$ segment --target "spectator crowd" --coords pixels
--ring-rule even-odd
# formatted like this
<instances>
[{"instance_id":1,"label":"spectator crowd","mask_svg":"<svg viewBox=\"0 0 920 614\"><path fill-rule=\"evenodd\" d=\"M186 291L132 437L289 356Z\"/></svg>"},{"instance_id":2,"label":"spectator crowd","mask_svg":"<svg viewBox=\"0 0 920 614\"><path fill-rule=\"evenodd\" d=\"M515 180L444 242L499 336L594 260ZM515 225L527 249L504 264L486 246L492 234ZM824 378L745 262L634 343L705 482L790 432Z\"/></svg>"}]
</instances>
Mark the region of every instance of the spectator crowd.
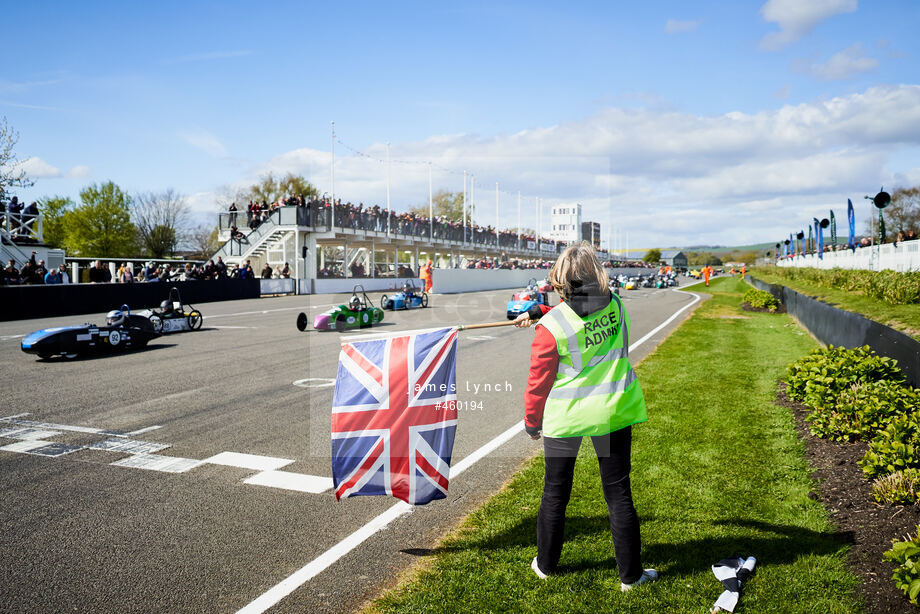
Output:
<instances>
[{"instance_id":1,"label":"spectator crowd","mask_svg":"<svg viewBox=\"0 0 920 614\"><path fill-rule=\"evenodd\" d=\"M518 233L508 230L496 231L492 225L482 226L468 222L465 226L444 216L431 217L411 212L400 213L375 205L355 204L338 199L334 202L324 198L307 198L302 195L291 195L272 203L251 201L245 206L246 224L253 231L272 216L274 212L282 207L299 207L304 212L299 218L300 223L307 226L386 232L406 236L438 240L465 241L486 247L514 248L518 246ZM239 228L241 213L235 202L228 209L228 219L225 227L230 229L231 238L244 243L247 236ZM543 239L542 244L551 246L554 253L565 249L566 243ZM522 235L519 242L522 248L536 245L536 236Z\"/></svg>"}]
</instances>

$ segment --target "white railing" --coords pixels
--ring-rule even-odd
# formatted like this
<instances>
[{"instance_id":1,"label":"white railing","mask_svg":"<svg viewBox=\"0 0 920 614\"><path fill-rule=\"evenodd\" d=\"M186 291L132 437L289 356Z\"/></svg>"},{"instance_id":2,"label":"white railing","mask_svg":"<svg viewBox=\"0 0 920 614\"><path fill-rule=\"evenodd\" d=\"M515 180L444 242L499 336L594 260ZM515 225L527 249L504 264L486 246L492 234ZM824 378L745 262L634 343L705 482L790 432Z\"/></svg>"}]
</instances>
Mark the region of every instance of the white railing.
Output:
<instances>
[{"instance_id":1,"label":"white railing","mask_svg":"<svg viewBox=\"0 0 920 614\"><path fill-rule=\"evenodd\" d=\"M776 261L777 266L785 267L830 269L834 268L872 270L877 271L889 269L900 272L920 271L920 240L909 241L858 248L854 251L847 249L843 251L827 252L823 253L823 258L818 258L818 254L810 254L781 259Z\"/></svg>"},{"instance_id":2,"label":"white railing","mask_svg":"<svg viewBox=\"0 0 920 614\"><path fill-rule=\"evenodd\" d=\"M43 232L42 219L41 215L22 213L13 213L5 211L0 214L0 227L15 241L21 239L31 239L40 244L43 240Z\"/></svg>"}]
</instances>

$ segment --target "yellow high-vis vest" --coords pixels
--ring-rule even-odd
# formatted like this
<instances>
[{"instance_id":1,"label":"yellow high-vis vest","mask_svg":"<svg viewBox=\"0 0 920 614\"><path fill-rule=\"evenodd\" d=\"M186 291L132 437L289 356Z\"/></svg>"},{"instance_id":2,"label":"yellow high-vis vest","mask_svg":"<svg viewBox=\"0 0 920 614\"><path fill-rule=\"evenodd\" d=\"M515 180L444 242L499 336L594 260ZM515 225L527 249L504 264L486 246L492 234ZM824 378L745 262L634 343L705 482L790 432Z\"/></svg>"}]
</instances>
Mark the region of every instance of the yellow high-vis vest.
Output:
<instances>
[{"instance_id":1,"label":"yellow high-vis vest","mask_svg":"<svg viewBox=\"0 0 920 614\"><path fill-rule=\"evenodd\" d=\"M545 404L543 419L543 435L550 437L596 436L610 433L647 419L645 400L640 385L628 360L629 332L629 319L619 298L611 293L611 300L605 308L581 317L564 301L541 317L538 323L546 328L556 340L559 362L556 378Z\"/></svg>"}]
</instances>

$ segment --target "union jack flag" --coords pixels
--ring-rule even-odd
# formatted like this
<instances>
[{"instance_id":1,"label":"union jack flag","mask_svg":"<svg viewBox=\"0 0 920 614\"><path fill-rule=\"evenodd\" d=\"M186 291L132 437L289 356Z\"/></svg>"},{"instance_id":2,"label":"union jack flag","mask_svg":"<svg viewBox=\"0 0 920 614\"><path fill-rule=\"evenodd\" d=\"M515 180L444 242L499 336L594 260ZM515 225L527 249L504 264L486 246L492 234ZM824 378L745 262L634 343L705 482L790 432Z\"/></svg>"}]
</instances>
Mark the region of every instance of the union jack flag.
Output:
<instances>
[{"instance_id":1,"label":"union jack flag","mask_svg":"<svg viewBox=\"0 0 920 614\"><path fill-rule=\"evenodd\" d=\"M332 407L332 468L336 499L361 495L391 495L415 506L446 497L451 457L457 421L455 368L458 329L454 327L342 342Z\"/></svg>"}]
</instances>

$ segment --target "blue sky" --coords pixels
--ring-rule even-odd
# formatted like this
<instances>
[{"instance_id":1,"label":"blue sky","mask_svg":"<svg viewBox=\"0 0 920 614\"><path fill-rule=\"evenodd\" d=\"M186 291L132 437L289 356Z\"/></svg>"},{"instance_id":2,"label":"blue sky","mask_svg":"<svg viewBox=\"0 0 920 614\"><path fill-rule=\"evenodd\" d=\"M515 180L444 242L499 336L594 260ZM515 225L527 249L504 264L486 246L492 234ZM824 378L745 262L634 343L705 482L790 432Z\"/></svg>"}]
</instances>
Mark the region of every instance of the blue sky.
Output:
<instances>
[{"instance_id":1,"label":"blue sky","mask_svg":"<svg viewBox=\"0 0 920 614\"><path fill-rule=\"evenodd\" d=\"M884 187L920 183L920 82L916 26L920 21L920 3L914 1L771 0L767 2L527 3L314 3L291 2L13 3L5 8L4 62L0 63L0 111L21 135L16 151L37 182L20 196L77 195L86 184L111 179L132 193L173 187L187 195L203 221L222 195L270 170L301 172L329 191L330 120L341 141L380 160L391 141L391 193L396 209L428 201L427 166L394 161L433 160L434 188L462 190L462 169L476 173L483 223L495 223L494 184L500 182L500 225L516 224L516 191L524 197L523 224L533 226L535 196L547 203L582 202L587 216L602 222L606 240L629 232L631 245L735 244L775 240L828 209ZM385 166L336 146L336 193L349 200L384 203Z\"/></svg>"}]
</instances>

